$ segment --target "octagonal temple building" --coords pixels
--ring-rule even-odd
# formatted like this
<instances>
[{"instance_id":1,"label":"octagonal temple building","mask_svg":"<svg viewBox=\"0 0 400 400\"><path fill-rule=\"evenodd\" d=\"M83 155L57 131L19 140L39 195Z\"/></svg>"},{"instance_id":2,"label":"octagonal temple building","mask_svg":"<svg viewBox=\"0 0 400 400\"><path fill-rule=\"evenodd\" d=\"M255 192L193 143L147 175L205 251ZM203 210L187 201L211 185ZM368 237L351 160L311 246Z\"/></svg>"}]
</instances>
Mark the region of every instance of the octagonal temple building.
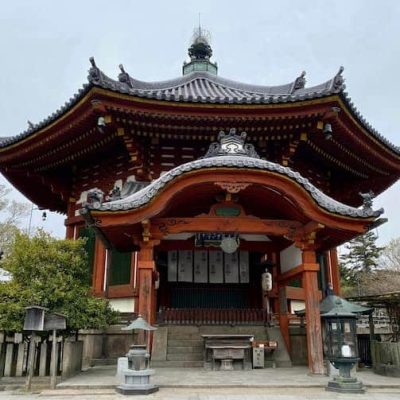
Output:
<instances>
[{"instance_id":1,"label":"octagonal temple building","mask_svg":"<svg viewBox=\"0 0 400 400\"><path fill-rule=\"evenodd\" d=\"M146 82L135 79L121 64L118 77L114 79L105 74L91 57L87 83L58 110L18 135L0 139L0 170L13 185L39 207L65 214L66 238L86 237L93 294L109 299L113 307L123 312L140 314L151 324L157 323L160 328L154 335L168 335L153 345L153 363L166 366L203 365L203 353L187 352L182 357L172 342L173 334L183 326L192 335L233 332L260 335L265 333L264 339L277 340L279 352L287 362L299 362L303 351L311 373L323 373L323 353L319 304L329 286L340 295L340 283L336 247L384 222L382 211L373 208L372 197L384 191L400 178L400 149L389 142L363 118L345 91L342 66L334 76L317 86L307 87L305 71L285 85L265 86L237 82L219 76L208 39L200 31L189 49L190 61L183 64L182 77L160 82ZM290 327L296 322L295 309L306 309L304 347L295 346Z\"/></svg>"}]
</instances>

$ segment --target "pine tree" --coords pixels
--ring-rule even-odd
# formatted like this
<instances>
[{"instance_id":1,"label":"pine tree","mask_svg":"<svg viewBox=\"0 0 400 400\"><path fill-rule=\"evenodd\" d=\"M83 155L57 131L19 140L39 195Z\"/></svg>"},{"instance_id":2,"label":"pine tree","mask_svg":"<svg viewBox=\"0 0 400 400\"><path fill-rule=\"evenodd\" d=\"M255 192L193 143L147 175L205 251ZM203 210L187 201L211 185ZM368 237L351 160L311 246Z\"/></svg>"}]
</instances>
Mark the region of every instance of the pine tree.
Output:
<instances>
[{"instance_id":1,"label":"pine tree","mask_svg":"<svg viewBox=\"0 0 400 400\"><path fill-rule=\"evenodd\" d=\"M347 286L351 286L355 287L360 281L363 274L369 274L377 268L379 264L379 259L384 247L380 247L376 245L377 236L372 230L351 240L345 247L348 252L340 257L342 278Z\"/></svg>"}]
</instances>

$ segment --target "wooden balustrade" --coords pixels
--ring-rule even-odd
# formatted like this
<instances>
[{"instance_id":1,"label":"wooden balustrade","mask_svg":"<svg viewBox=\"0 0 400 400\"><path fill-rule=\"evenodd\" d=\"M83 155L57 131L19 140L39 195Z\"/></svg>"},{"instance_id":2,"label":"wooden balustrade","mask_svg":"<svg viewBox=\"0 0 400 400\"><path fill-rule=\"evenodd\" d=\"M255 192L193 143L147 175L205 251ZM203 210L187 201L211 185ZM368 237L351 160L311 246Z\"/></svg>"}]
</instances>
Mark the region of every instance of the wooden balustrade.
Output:
<instances>
[{"instance_id":1,"label":"wooden balustrade","mask_svg":"<svg viewBox=\"0 0 400 400\"><path fill-rule=\"evenodd\" d=\"M178 309L170 308L162 310L159 314L159 322L171 324L184 325L192 324L211 325L261 325L267 323L267 314L265 310L252 308L240 309L194 308L182 308Z\"/></svg>"}]
</instances>

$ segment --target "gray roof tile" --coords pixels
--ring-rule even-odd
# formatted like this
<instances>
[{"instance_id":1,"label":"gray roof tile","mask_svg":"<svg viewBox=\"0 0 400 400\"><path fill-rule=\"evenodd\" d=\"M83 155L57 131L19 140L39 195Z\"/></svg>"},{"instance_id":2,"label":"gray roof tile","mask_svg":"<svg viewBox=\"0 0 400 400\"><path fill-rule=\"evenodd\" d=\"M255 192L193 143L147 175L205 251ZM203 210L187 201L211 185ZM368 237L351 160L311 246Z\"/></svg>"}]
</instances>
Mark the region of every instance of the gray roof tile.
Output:
<instances>
[{"instance_id":1,"label":"gray roof tile","mask_svg":"<svg viewBox=\"0 0 400 400\"><path fill-rule=\"evenodd\" d=\"M356 218L366 218L377 217L383 213L383 209L375 211L370 208L357 208L346 205L328 196L318 189L307 179L303 177L297 172L287 167L269 161L247 156L233 155L235 156L219 156L200 159L183 164L167 172L142 189L124 198L110 202L89 204L87 206L90 210L107 211L116 211L140 208L150 202L161 190L165 186L177 177L194 170L212 168L249 168L257 170L261 170L272 171L290 178L301 185L312 197L320 207L333 213Z\"/></svg>"},{"instance_id":2,"label":"gray roof tile","mask_svg":"<svg viewBox=\"0 0 400 400\"><path fill-rule=\"evenodd\" d=\"M92 57L88 78L89 83L85 85L58 110L42 121L30 127L19 135L0 139L0 147L5 147L22 139L29 136L58 118L67 111L75 104L94 86L133 96L166 101L221 104L275 104L300 101L324 97L334 94L339 94L354 115L368 132L397 154L400 154L400 147L394 145L377 132L361 115L344 91L345 87L342 75L343 68L331 79L319 85L311 87L305 87L304 73L294 81L288 84L276 86L264 86L242 83L227 79L205 72L194 72L175 79L156 82L145 82L134 79L120 66L122 72L119 76L119 80L115 80L109 77L98 68Z\"/></svg>"}]
</instances>

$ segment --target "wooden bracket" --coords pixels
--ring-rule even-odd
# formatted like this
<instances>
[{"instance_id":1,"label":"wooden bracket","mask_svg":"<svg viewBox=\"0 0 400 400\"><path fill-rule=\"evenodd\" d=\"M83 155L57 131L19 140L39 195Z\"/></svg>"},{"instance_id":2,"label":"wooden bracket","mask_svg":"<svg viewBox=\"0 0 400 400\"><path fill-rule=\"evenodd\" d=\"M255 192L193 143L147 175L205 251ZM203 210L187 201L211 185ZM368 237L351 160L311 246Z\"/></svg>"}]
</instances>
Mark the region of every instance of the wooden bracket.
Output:
<instances>
[{"instance_id":1,"label":"wooden bracket","mask_svg":"<svg viewBox=\"0 0 400 400\"><path fill-rule=\"evenodd\" d=\"M142 227L143 231L142 232L142 236L143 242L149 242L150 238L151 238L150 227L151 225L149 220L147 219L146 219L142 221Z\"/></svg>"},{"instance_id":2,"label":"wooden bracket","mask_svg":"<svg viewBox=\"0 0 400 400\"><path fill-rule=\"evenodd\" d=\"M214 182L215 185L220 187L228 193L231 194L236 194L245 189L249 186L251 185L251 183L243 182Z\"/></svg>"}]
</instances>

